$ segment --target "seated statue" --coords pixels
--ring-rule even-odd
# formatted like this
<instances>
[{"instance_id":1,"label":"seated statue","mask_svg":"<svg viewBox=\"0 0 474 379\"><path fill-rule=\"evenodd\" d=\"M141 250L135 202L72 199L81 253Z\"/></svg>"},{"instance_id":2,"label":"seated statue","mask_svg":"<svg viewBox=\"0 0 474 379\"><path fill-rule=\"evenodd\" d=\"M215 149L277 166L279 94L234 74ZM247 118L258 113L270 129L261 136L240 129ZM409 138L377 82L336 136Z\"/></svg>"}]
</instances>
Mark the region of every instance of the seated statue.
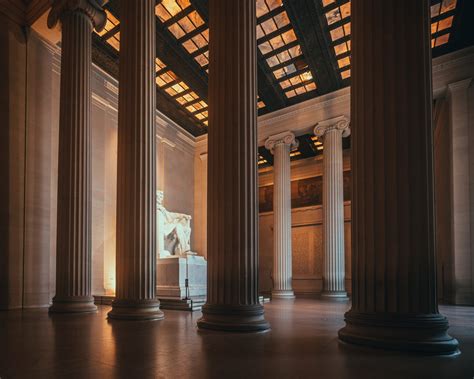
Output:
<instances>
[{"instance_id":1,"label":"seated statue","mask_svg":"<svg viewBox=\"0 0 474 379\"><path fill-rule=\"evenodd\" d=\"M160 258L176 255L184 255L188 252L190 252L190 246L191 228L190 224L191 216L179 213L169 212L163 205L164 196L163 191L157 191L157 248Z\"/></svg>"}]
</instances>

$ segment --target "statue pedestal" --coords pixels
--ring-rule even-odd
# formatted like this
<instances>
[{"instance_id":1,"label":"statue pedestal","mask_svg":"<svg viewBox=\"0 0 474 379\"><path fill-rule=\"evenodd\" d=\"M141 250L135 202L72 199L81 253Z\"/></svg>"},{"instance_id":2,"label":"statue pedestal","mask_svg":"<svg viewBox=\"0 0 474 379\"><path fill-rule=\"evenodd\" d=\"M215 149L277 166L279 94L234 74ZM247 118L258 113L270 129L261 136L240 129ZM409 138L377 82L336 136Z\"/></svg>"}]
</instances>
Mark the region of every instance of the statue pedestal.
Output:
<instances>
[{"instance_id":1,"label":"statue pedestal","mask_svg":"<svg viewBox=\"0 0 474 379\"><path fill-rule=\"evenodd\" d=\"M201 306L205 303L207 287L207 262L203 256L190 255L188 257L174 256L157 259L157 283L156 292L161 304L161 308L166 309L170 309L187 310L191 311L200 310ZM186 290L186 279L188 279L188 294Z\"/></svg>"}]
</instances>

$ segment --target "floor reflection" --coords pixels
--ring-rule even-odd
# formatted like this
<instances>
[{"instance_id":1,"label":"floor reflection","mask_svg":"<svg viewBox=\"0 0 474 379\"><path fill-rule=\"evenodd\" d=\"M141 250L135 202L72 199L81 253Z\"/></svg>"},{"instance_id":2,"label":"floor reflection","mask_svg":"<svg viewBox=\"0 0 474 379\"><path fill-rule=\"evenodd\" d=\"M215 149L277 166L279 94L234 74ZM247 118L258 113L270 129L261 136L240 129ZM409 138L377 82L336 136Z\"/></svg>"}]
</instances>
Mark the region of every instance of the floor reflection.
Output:
<instances>
[{"instance_id":1,"label":"floor reflection","mask_svg":"<svg viewBox=\"0 0 474 379\"><path fill-rule=\"evenodd\" d=\"M196 330L196 322L202 314L165 310L165 320L151 322L107 321L106 316L111 307L101 306L97 314L77 315L48 315L47 309L6 312L0 312L0 378L209 378L286 378L305 377L352 378L381 377L385 379L395 378L428 377L444 378L471 377L474 372L474 307L442 307L441 311L450 318L451 326L450 333L460 341L462 354L456 359L416 357L342 345L337 338L337 330L344 325L343 314L349 307L349 303L332 303L307 299L293 301L278 300L265 305L266 317L271 324L271 331L263 334L239 334Z\"/></svg>"}]
</instances>

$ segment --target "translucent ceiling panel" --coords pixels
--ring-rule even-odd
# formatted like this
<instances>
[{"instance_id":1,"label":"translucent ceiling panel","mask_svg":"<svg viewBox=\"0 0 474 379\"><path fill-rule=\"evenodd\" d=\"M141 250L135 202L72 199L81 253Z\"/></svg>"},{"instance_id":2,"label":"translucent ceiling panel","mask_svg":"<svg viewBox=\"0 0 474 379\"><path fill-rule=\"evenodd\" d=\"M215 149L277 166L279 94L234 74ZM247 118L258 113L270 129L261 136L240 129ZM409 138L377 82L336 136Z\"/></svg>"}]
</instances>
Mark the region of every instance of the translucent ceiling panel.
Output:
<instances>
[{"instance_id":1,"label":"translucent ceiling panel","mask_svg":"<svg viewBox=\"0 0 474 379\"><path fill-rule=\"evenodd\" d=\"M431 6L431 15L432 21L431 25L432 43L432 47L437 47L445 44L449 42L452 24L454 19L457 0L443 0Z\"/></svg>"},{"instance_id":2,"label":"translucent ceiling panel","mask_svg":"<svg viewBox=\"0 0 474 379\"><path fill-rule=\"evenodd\" d=\"M199 98L197 94L189 88L189 86L183 81L158 58L155 58L155 66L157 74L156 79L156 83L159 88L166 93L183 108L190 113L198 121L207 126L207 103Z\"/></svg>"},{"instance_id":3,"label":"translucent ceiling panel","mask_svg":"<svg viewBox=\"0 0 474 379\"><path fill-rule=\"evenodd\" d=\"M116 27L118 27L120 23L119 21L110 11L106 10L106 15L107 17L106 24L103 30L95 33L102 37L103 37L106 43L113 47L118 53L120 49L120 33ZM115 28L116 32L112 33Z\"/></svg>"},{"instance_id":4,"label":"translucent ceiling panel","mask_svg":"<svg viewBox=\"0 0 474 379\"><path fill-rule=\"evenodd\" d=\"M329 32L340 75L342 79L348 79L350 76L350 68L351 60L350 56L351 46L350 40L351 28L350 18L351 14L350 1L346 0L320 0L325 12L325 17ZM431 26L432 42L432 47L436 47L445 44L449 41L450 33L455 15L457 0L437 0L439 1L431 6L431 14L432 22Z\"/></svg>"},{"instance_id":5,"label":"translucent ceiling panel","mask_svg":"<svg viewBox=\"0 0 474 379\"><path fill-rule=\"evenodd\" d=\"M257 35L258 47L266 62L287 98L291 98L314 90L316 89L316 84L305 60L295 32L292 26L288 15L281 0L257 0Z\"/></svg>"},{"instance_id":6,"label":"translucent ceiling panel","mask_svg":"<svg viewBox=\"0 0 474 379\"><path fill-rule=\"evenodd\" d=\"M167 23L167 28L186 50L190 54L192 54L197 63L202 67L209 65L208 45L209 41L209 31L200 15L193 9L189 8L191 5L189 0L167 0L157 5L154 12L162 23ZM200 31L196 32L199 27Z\"/></svg>"}]
</instances>

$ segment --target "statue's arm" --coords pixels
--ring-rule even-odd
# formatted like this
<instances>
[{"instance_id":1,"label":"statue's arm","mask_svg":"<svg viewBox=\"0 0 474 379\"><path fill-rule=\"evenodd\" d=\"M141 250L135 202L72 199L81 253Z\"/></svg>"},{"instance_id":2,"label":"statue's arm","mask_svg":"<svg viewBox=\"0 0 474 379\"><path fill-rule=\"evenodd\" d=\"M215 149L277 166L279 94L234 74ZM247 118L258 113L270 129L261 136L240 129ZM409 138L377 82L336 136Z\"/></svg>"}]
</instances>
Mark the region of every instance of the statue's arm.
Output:
<instances>
[{"instance_id":1,"label":"statue's arm","mask_svg":"<svg viewBox=\"0 0 474 379\"><path fill-rule=\"evenodd\" d=\"M189 215L184 214L180 213L174 213L170 212L174 220L181 221L182 219L187 220L191 220L192 217Z\"/></svg>"}]
</instances>

